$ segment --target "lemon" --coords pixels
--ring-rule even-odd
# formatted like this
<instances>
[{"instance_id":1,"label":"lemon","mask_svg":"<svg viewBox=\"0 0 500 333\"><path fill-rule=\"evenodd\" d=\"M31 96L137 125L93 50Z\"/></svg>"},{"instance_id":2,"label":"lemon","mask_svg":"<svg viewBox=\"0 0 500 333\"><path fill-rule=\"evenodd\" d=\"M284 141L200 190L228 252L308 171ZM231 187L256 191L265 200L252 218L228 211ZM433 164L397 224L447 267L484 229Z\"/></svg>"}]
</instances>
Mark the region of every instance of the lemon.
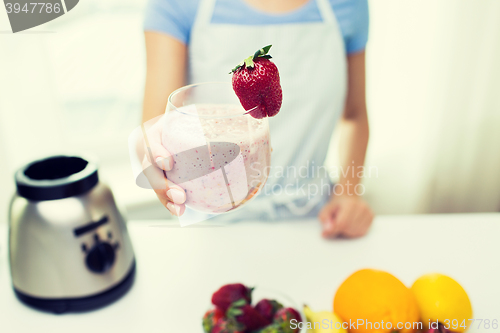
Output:
<instances>
[{"instance_id":1,"label":"lemon","mask_svg":"<svg viewBox=\"0 0 500 333\"><path fill-rule=\"evenodd\" d=\"M347 333L346 329L342 327L343 323L341 319L334 313L330 311L323 311L315 312L311 310L309 306L305 305L304 308L304 313L306 317L307 323L305 323L308 328L308 333Z\"/></svg>"},{"instance_id":2,"label":"lemon","mask_svg":"<svg viewBox=\"0 0 500 333\"><path fill-rule=\"evenodd\" d=\"M438 321L454 332L465 332L472 322L467 319L472 319L472 307L468 295L460 284L453 279L447 276L437 273L422 276L416 280L411 288L419 306L424 327L428 327L429 323Z\"/></svg>"}]
</instances>

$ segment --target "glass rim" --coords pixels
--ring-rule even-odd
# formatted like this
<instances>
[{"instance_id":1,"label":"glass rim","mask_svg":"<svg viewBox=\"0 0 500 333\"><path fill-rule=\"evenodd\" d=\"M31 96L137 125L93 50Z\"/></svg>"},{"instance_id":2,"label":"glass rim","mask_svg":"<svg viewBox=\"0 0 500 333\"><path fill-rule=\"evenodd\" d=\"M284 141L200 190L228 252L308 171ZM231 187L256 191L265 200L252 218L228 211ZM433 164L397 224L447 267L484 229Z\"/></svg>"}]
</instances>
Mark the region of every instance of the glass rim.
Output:
<instances>
[{"instance_id":1,"label":"glass rim","mask_svg":"<svg viewBox=\"0 0 500 333\"><path fill-rule=\"evenodd\" d=\"M230 82L216 81L211 81L209 82L196 83L184 86L175 90L169 95L168 99L167 104L172 106L175 110L181 114L195 117L205 119L218 119L236 117L245 115L255 110L258 106L248 110L245 110L240 102L239 104L245 112L234 113L226 115L218 115L214 116L210 115L205 116L197 114L187 112L179 111L180 107L176 106L172 101L173 96L180 93L184 91L195 87L213 85L222 85L227 86L232 84Z\"/></svg>"}]
</instances>

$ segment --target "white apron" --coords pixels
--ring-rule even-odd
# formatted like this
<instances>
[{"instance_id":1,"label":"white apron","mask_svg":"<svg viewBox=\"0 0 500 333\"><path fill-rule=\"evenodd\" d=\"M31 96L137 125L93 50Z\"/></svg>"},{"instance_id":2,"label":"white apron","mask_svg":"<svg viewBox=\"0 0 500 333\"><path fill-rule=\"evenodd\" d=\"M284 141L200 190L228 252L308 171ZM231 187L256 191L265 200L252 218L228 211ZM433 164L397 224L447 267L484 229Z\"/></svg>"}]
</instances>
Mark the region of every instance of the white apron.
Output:
<instances>
[{"instance_id":1,"label":"white apron","mask_svg":"<svg viewBox=\"0 0 500 333\"><path fill-rule=\"evenodd\" d=\"M229 71L244 59L265 45L273 44L270 53L279 70L283 92L283 104L279 114L270 119L271 140L273 151L271 157L272 163L271 174L266 185L257 198L233 213L220 215L232 220L240 216L246 219L276 219L317 214L318 209L325 203L329 196L327 177L317 177L317 169L324 164L332 132L344 108L347 84L346 73L346 55L344 42L332 8L327 0L310 0L316 2L322 17L322 22L264 25L212 24L211 20L216 0L201 0L196 19L192 28L189 55L188 80L190 84L213 81L231 81ZM308 177L295 177L299 174L292 169ZM321 187L318 194L317 187Z\"/></svg>"}]
</instances>

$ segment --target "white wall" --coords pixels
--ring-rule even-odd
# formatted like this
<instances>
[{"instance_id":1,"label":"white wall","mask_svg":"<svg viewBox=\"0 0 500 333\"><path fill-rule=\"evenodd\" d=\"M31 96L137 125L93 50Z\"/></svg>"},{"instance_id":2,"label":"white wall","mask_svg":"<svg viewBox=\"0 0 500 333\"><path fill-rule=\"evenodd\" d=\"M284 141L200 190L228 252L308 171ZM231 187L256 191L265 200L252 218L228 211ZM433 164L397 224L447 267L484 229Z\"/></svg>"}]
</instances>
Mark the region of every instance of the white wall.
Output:
<instances>
[{"instance_id":1,"label":"white wall","mask_svg":"<svg viewBox=\"0 0 500 333\"><path fill-rule=\"evenodd\" d=\"M495 0L479 1L461 1L451 12L449 22L441 28L437 34L439 42L445 46L439 55L436 63L439 73L434 81L435 85L436 102L433 109L438 115L439 130L435 132L436 142L431 160L432 178L427 190L427 200L423 202L425 209L431 212L449 212L500 211L500 29L500 2ZM450 1L439 2L439 11L443 16L450 12Z\"/></svg>"},{"instance_id":2,"label":"white wall","mask_svg":"<svg viewBox=\"0 0 500 333\"><path fill-rule=\"evenodd\" d=\"M367 198L378 213L413 213L436 212L500 211L500 132L498 128L500 124L500 54L500 2L493 0L476 1L468 0L419 0L371 0L370 5L371 15L370 38L367 54L367 88L371 133L367 164L378 167L380 177L366 179Z\"/></svg>"}]
</instances>

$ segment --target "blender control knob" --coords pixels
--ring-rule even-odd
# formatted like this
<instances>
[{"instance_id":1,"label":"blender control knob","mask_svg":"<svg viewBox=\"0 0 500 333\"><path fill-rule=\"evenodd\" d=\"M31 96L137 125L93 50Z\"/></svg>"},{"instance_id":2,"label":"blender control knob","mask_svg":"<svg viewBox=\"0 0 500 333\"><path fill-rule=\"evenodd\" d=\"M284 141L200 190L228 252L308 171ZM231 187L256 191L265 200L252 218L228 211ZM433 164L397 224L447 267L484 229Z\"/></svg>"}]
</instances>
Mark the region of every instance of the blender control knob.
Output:
<instances>
[{"instance_id":1,"label":"blender control knob","mask_svg":"<svg viewBox=\"0 0 500 333\"><path fill-rule=\"evenodd\" d=\"M97 273L104 273L110 269L114 263L115 259L115 251L112 245L106 242L102 242L97 244L92 248L91 248L86 257L86 265L92 272Z\"/></svg>"}]
</instances>

